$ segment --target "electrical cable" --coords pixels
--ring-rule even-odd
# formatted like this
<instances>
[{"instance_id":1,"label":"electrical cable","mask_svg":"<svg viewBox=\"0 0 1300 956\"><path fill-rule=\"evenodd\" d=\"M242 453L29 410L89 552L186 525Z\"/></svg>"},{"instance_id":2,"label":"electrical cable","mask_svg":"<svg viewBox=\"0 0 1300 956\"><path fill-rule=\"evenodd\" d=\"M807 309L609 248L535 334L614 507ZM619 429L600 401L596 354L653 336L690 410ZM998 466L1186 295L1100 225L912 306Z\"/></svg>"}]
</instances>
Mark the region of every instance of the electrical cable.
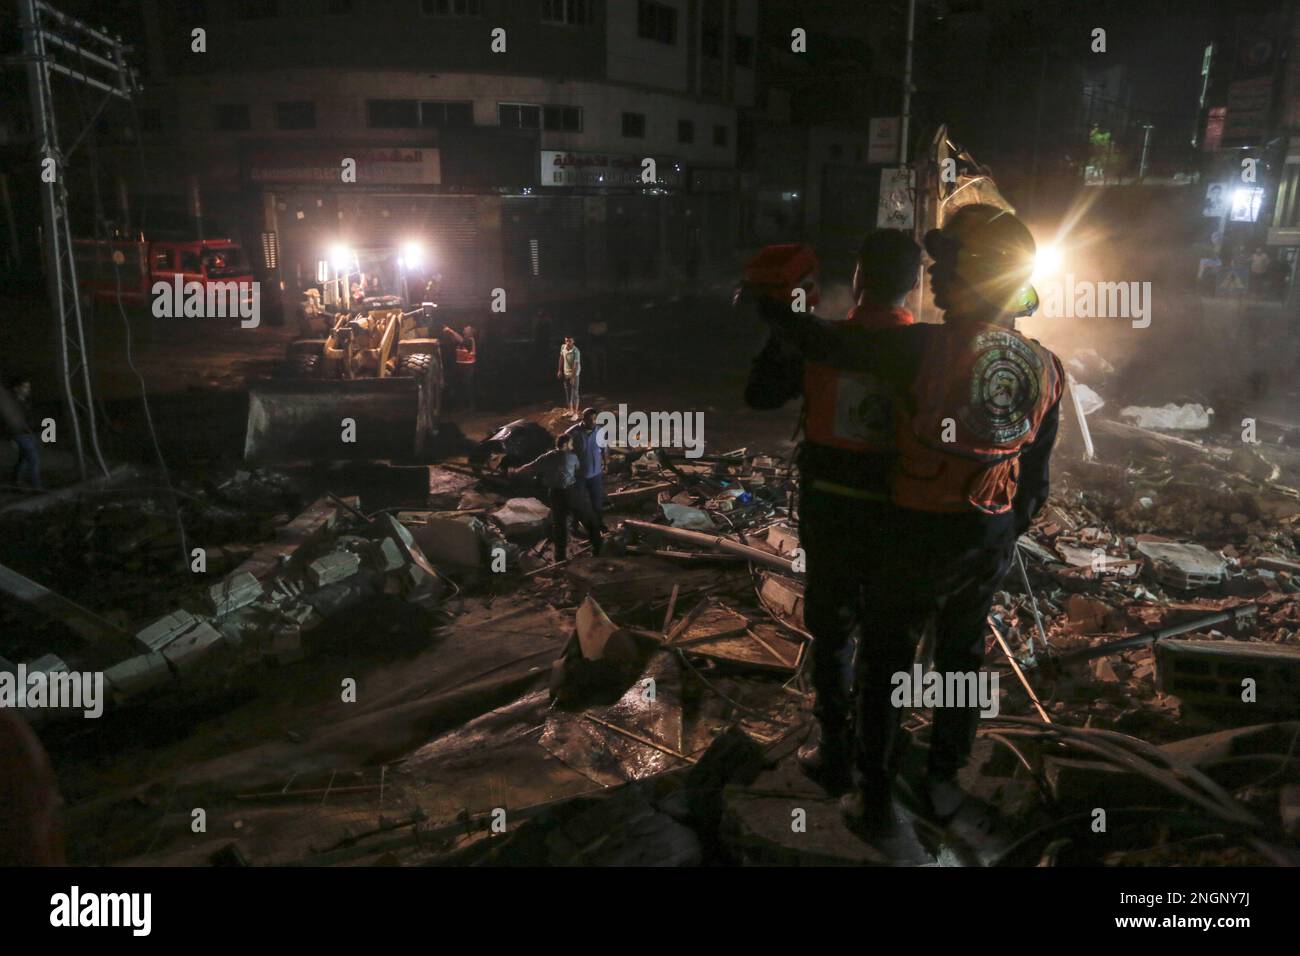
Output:
<instances>
[{"instance_id":1,"label":"electrical cable","mask_svg":"<svg viewBox=\"0 0 1300 956\"><path fill-rule=\"evenodd\" d=\"M139 382L141 399L148 431L164 484L167 488L177 529L182 556L182 567L188 567L190 559L188 540L177 492L174 487L158 436L153 416L146 381L134 362L133 339L131 325L122 297L121 265L112 257L116 304L125 332L125 355L128 367ZM99 186L100 170L97 146L97 131L88 128L87 149L90 161L96 239L111 244L107 219L103 209ZM139 143L138 117L132 100L132 116L135 123L134 136ZM76 91L74 97L79 115L84 118L80 92ZM96 275L98 267L98 255L96 261ZM94 296L92 295L92 317Z\"/></svg>"}]
</instances>

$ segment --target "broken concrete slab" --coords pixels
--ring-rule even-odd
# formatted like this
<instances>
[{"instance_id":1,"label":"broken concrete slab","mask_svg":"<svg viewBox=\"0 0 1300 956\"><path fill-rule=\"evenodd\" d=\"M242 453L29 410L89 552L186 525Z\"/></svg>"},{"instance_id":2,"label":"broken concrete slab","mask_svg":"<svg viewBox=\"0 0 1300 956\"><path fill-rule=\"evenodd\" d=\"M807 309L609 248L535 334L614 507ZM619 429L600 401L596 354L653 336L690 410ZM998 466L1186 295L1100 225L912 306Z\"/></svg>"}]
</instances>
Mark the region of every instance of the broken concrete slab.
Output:
<instances>
[{"instance_id":1,"label":"broken concrete slab","mask_svg":"<svg viewBox=\"0 0 1300 956\"><path fill-rule=\"evenodd\" d=\"M323 618L328 618L359 603L368 596L375 592L368 573L362 572L351 577L319 589L305 596L301 599Z\"/></svg>"},{"instance_id":2,"label":"broken concrete slab","mask_svg":"<svg viewBox=\"0 0 1300 956\"><path fill-rule=\"evenodd\" d=\"M294 561L299 551L308 545L318 541L336 525L339 508L325 496L318 499L307 509L286 525L276 530L276 540L262 546L236 569L236 573L248 573L260 580L272 575ZM359 507L359 498L343 498L346 503Z\"/></svg>"},{"instance_id":3,"label":"broken concrete slab","mask_svg":"<svg viewBox=\"0 0 1300 956\"><path fill-rule=\"evenodd\" d=\"M123 660L103 672L116 698L125 698L149 691L170 683L174 679L172 671L163 655L157 652L151 652Z\"/></svg>"},{"instance_id":4,"label":"broken concrete slab","mask_svg":"<svg viewBox=\"0 0 1300 956\"><path fill-rule=\"evenodd\" d=\"M456 510L462 495L471 490L477 479L473 476L431 464L428 468L427 496L430 508L437 510Z\"/></svg>"},{"instance_id":5,"label":"broken concrete slab","mask_svg":"<svg viewBox=\"0 0 1300 956\"><path fill-rule=\"evenodd\" d=\"M223 645L222 634L205 621L198 621L196 625L167 644L162 650L162 655L179 676L185 676L194 671L203 659Z\"/></svg>"},{"instance_id":6,"label":"broken concrete slab","mask_svg":"<svg viewBox=\"0 0 1300 956\"><path fill-rule=\"evenodd\" d=\"M176 610L160 618L137 633L136 639L147 651L160 651L186 631L195 626L200 621L196 616L185 610Z\"/></svg>"},{"instance_id":7,"label":"broken concrete slab","mask_svg":"<svg viewBox=\"0 0 1300 956\"><path fill-rule=\"evenodd\" d=\"M1195 403L1177 405L1173 403L1158 407L1140 406L1126 406L1120 410L1120 417L1129 420L1135 427L1150 429L1183 430L1204 430L1210 427L1214 409Z\"/></svg>"},{"instance_id":8,"label":"broken concrete slab","mask_svg":"<svg viewBox=\"0 0 1300 956\"><path fill-rule=\"evenodd\" d=\"M1136 547L1152 564L1157 579L1168 585L1185 590L1216 585L1222 581L1226 572L1226 561L1201 545L1186 543L1146 541L1137 541Z\"/></svg>"},{"instance_id":9,"label":"broken concrete slab","mask_svg":"<svg viewBox=\"0 0 1300 956\"><path fill-rule=\"evenodd\" d=\"M511 498L499 509L490 515L498 524L507 538L526 536L540 532L549 518L550 510L545 504L534 498Z\"/></svg>"},{"instance_id":10,"label":"broken concrete slab","mask_svg":"<svg viewBox=\"0 0 1300 956\"><path fill-rule=\"evenodd\" d=\"M319 588L334 584L355 574L360 566L360 556L352 552L340 550L335 550L311 562L307 569L307 577L314 587Z\"/></svg>"},{"instance_id":11,"label":"broken concrete slab","mask_svg":"<svg viewBox=\"0 0 1300 956\"><path fill-rule=\"evenodd\" d=\"M1162 693L1175 695L1185 703L1213 709L1247 710L1290 715L1300 713L1300 645L1283 645L1233 640L1183 640L1167 639L1156 642L1157 686Z\"/></svg>"},{"instance_id":12,"label":"broken concrete slab","mask_svg":"<svg viewBox=\"0 0 1300 956\"><path fill-rule=\"evenodd\" d=\"M214 614L219 617L229 614L258 600L263 592L263 584L250 572L235 572L220 582L209 587L207 594L208 603Z\"/></svg>"},{"instance_id":13,"label":"broken concrete slab","mask_svg":"<svg viewBox=\"0 0 1300 956\"><path fill-rule=\"evenodd\" d=\"M437 567L449 566L459 569L480 567L483 562L483 539L487 530L476 519L432 518L428 522L408 528L413 538L427 558Z\"/></svg>"},{"instance_id":14,"label":"broken concrete slab","mask_svg":"<svg viewBox=\"0 0 1300 956\"><path fill-rule=\"evenodd\" d=\"M419 602L431 600L441 594L442 588L436 572L407 528L391 514L383 514L376 519L376 527L379 533L396 544L405 558L404 566L393 573L401 579L403 591L408 600Z\"/></svg>"}]
</instances>

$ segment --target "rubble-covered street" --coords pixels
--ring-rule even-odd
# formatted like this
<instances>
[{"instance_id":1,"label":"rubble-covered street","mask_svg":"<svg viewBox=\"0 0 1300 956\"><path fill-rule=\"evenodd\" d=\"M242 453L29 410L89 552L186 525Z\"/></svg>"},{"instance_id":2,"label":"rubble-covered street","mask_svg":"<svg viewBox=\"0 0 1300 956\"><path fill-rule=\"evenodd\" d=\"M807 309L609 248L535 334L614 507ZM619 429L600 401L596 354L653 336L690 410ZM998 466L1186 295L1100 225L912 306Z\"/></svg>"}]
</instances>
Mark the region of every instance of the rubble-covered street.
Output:
<instances>
[{"instance_id":1,"label":"rubble-covered street","mask_svg":"<svg viewBox=\"0 0 1300 956\"><path fill-rule=\"evenodd\" d=\"M505 477L504 457L572 424L561 408L534 410L483 444L429 466L356 463L335 471L236 467L201 482L178 482L173 500L144 464L64 500L19 500L0 512L6 543L6 632L25 635L10 655L32 669L103 666L110 704L99 721L48 714L40 726L67 802L70 860L79 864L900 864L846 833L833 801L797 771L792 752L807 737L809 636L804 621L790 419L715 405L707 421L715 427L700 458L661 448L610 447L607 529L599 558L580 549L557 566L545 548L549 513L531 480ZM1291 861L1300 796L1286 778L1296 759L1296 674L1300 669L1297 434L1284 420L1243 447L1232 429L1183 430L1137 423L1110 403L1086 417L1093 459L1087 460L1077 415L1066 421L1055 461L1051 501L1021 540L1018 566L1001 582L985 643L1002 694L997 715L983 720L964 782L981 812L926 834L928 859L941 865L1276 864ZM904 782L917 779L927 749L928 717L921 706L905 718ZM1103 793L1113 821L1105 840L1084 840L1089 812ZM464 420L470 434L489 438L500 413ZM203 562L178 573L180 551L202 542ZM1241 674L1258 682L1256 703L1243 703ZM713 385L720 394L744 371L738 362ZM803 830L790 825L792 811L806 812Z\"/></svg>"}]
</instances>

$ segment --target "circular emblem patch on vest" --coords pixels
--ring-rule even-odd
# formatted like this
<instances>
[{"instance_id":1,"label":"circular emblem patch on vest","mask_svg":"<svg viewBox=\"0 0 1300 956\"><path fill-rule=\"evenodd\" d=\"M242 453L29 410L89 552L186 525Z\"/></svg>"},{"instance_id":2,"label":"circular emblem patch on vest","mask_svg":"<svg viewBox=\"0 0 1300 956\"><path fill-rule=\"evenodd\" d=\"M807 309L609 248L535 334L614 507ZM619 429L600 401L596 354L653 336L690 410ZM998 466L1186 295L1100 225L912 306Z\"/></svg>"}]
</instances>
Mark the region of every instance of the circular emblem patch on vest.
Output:
<instances>
[{"instance_id":1,"label":"circular emblem patch on vest","mask_svg":"<svg viewBox=\"0 0 1300 956\"><path fill-rule=\"evenodd\" d=\"M1043 366L1040 358L1028 343L1015 335L1000 330L980 334L973 339L970 348L974 356L971 366L968 400L961 413L963 424L979 438L993 445L1010 444L1025 436L1031 429L1030 417L1038 401Z\"/></svg>"}]
</instances>

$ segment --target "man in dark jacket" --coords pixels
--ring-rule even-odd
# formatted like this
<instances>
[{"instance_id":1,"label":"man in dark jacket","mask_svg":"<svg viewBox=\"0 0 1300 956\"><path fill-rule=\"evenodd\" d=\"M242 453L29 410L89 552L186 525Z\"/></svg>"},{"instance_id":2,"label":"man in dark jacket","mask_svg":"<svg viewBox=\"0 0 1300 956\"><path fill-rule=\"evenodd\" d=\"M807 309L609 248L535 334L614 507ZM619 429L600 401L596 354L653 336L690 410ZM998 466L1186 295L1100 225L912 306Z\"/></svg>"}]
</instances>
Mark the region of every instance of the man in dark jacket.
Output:
<instances>
[{"instance_id":1,"label":"man in dark jacket","mask_svg":"<svg viewBox=\"0 0 1300 956\"><path fill-rule=\"evenodd\" d=\"M14 377L8 382L8 387L0 386L0 418L10 439L16 446L18 455L12 477L13 484L20 485L26 480L34 490L41 490L39 445L32 424L32 414L30 402L32 386L30 380L24 377Z\"/></svg>"}]
</instances>

